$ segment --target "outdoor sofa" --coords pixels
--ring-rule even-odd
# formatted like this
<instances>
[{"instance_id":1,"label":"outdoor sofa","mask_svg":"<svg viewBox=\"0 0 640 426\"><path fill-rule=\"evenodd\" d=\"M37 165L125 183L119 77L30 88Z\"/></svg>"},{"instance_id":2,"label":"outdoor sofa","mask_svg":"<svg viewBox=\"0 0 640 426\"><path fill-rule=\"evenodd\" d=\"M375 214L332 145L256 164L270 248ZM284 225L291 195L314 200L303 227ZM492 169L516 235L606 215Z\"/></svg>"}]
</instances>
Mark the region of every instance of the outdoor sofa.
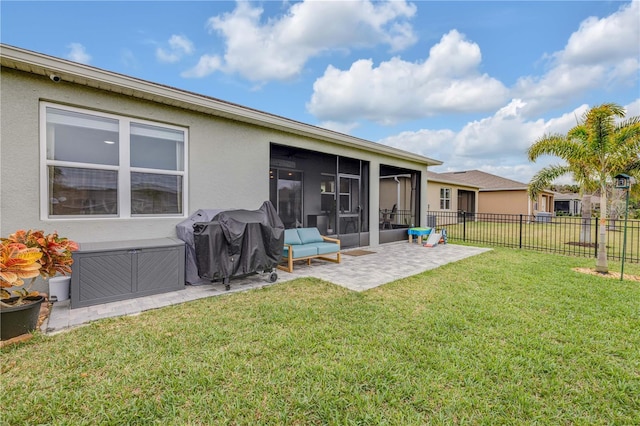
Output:
<instances>
[{"instance_id":1,"label":"outdoor sofa","mask_svg":"<svg viewBox=\"0 0 640 426\"><path fill-rule=\"evenodd\" d=\"M282 256L283 261L286 261L286 265L278 265L278 268L288 272L293 272L293 261L306 260L309 266L311 264L311 260L315 258L333 262L340 263L340 240L322 236L317 228L296 228L294 229L286 229L284 233L284 248ZM335 258L327 257L335 255Z\"/></svg>"}]
</instances>

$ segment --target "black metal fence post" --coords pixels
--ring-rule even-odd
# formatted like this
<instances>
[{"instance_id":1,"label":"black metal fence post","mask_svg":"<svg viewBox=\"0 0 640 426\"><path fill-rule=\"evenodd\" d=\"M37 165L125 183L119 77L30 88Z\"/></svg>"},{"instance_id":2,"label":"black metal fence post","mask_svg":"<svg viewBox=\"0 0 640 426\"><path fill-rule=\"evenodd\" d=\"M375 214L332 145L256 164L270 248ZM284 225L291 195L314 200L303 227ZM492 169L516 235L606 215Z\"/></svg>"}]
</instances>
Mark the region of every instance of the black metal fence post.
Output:
<instances>
[{"instance_id":1,"label":"black metal fence post","mask_svg":"<svg viewBox=\"0 0 640 426\"><path fill-rule=\"evenodd\" d=\"M594 258L597 258L598 256L598 236L599 232L598 225L598 218L593 218L595 233L595 239L594 254Z\"/></svg>"},{"instance_id":2,"label":"black metal fence post","mask_svg":"<svg viewBox=\"0 0 640 426\"><path fill-rule=\"evenodd\" d=\"M462 213L463 221L463 241L466 242L466 212L463 211Z\"/></svg>"},{"instance_id":3,"label":"black metal fence post","mask_svg":"<svg viewBox=\"0 0 640 426\"><path fill-rule=\"evenodd\" d=\"M519 248L522 249L522 245L523 229L523 216L524 215L520 214L519 221Z\"/></svg>"}]
</instances>

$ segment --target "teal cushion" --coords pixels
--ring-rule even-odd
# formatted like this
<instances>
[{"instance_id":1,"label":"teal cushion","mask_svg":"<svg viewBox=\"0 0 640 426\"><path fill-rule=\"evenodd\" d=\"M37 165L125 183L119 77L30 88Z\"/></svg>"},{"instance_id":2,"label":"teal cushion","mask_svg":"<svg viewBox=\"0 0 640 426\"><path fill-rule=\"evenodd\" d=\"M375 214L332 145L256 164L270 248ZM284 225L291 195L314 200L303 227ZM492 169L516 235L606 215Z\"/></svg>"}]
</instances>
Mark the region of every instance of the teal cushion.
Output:
<instances>
[{"instance_id":1,"label":"teal cushion","mask_svg":"<svg viewBox=\"0 0 640 426\"><path fill-rule=\"evenodd\" d=\"M296 229L286 229L284 233L284 244L302 244L302 243L298 235L298 233Z\"/></svg>"},{"instance_id":2,"label":"teal cushion","mask_svg":"<svg viewBox=\"0 0 640 426\"><path fill-rule=\"evenodd\" d=\"M311 256L315 256L318 254L318 250L316 247L309 245L295 245L291 247L293 251L292 258L296 259ZM288 257L288 252L287 255Z\"/></svg>"},{"instance_id":3,"label":"teal cushion","mask_svg":"<svg viewBox=\"0 0 640 426\"><path fill-rule=\"evenodd\" d=\"M297 231L302 244L305 244L318 242L322 242L324 241L317 228L298 228Z\"/></svg>"},{"instance_id":4,"label":"teal cushion","mask_svg":"<svg viewBox=\"0 0 640 426\"><path fill-rule=\"evenodd\" d=\"M339 250L339 245L335 243L327 242L324 242L320 243L311 243L305 246L312 246L316 248L319 255L334 253L338 252Z\"/></svg>"}]
</instances>

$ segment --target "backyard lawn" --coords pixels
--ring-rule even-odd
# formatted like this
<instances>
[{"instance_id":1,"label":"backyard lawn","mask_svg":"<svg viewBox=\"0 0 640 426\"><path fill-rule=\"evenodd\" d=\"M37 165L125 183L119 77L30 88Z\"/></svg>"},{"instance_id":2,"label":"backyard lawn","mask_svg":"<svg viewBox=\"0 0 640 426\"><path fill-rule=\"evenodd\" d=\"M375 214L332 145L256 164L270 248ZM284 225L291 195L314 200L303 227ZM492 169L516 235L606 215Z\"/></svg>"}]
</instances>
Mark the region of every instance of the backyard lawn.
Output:
<instances>
[{"instance_id":1,"label":"backyard lawn","mask_svg":"<svg viewBox=\"0 0 640 426\"><path fill-rule=\"evenodd\" d=\"M623 425L640 424L640 282L616 280L574 272L573 267L593 267L595 260L508 249L498 249L360 294L316 279L301 279L252 291L199 300L128 317L104 320L54 336L39 335L25 344L1 350L2 404L0 424L146 425L221 424L382 424L405 425L440 424L530 424ZM638 264L625 265L625 274L640 274ZM610 261L612 271L621 265Z\"/></svg>"}]
</instances>

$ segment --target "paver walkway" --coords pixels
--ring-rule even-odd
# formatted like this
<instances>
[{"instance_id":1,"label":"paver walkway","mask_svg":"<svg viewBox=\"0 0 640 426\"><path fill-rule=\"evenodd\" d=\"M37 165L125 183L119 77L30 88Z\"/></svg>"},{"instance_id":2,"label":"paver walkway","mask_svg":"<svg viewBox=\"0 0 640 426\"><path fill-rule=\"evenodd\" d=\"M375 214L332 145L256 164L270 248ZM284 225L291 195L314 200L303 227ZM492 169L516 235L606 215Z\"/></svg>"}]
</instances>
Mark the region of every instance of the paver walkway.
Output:
<instances>
[{"instance_id":1,"label":"paver walkway","mask_svg":"<svg viewBox=\"0 0 640 426\"><path fill-rule=\"evenodd\" d=\"M355 291L363 291L403 278L413 275L490 250L485 248L447 244L430 248L404 242L386 244L371 248L358 248L375 253L359 256L346 255L350 251L344 249L340 265L315 259L309 267L305 262L296 262L292 274L278 269L278 283L285 282L301 277L316 277ZM206 284L199 286L185 286L185 289L156 295L74 309L70 309L69 300L54 303L48 319L42 326L42 331L46 333L55 333L99 319L140 313L144 311L198 299L232 293L272 285L266 280L267 275L252 275L250 276L231 280L231 290L225 291L223 283Z\"/></svg>"}]
</instances>

